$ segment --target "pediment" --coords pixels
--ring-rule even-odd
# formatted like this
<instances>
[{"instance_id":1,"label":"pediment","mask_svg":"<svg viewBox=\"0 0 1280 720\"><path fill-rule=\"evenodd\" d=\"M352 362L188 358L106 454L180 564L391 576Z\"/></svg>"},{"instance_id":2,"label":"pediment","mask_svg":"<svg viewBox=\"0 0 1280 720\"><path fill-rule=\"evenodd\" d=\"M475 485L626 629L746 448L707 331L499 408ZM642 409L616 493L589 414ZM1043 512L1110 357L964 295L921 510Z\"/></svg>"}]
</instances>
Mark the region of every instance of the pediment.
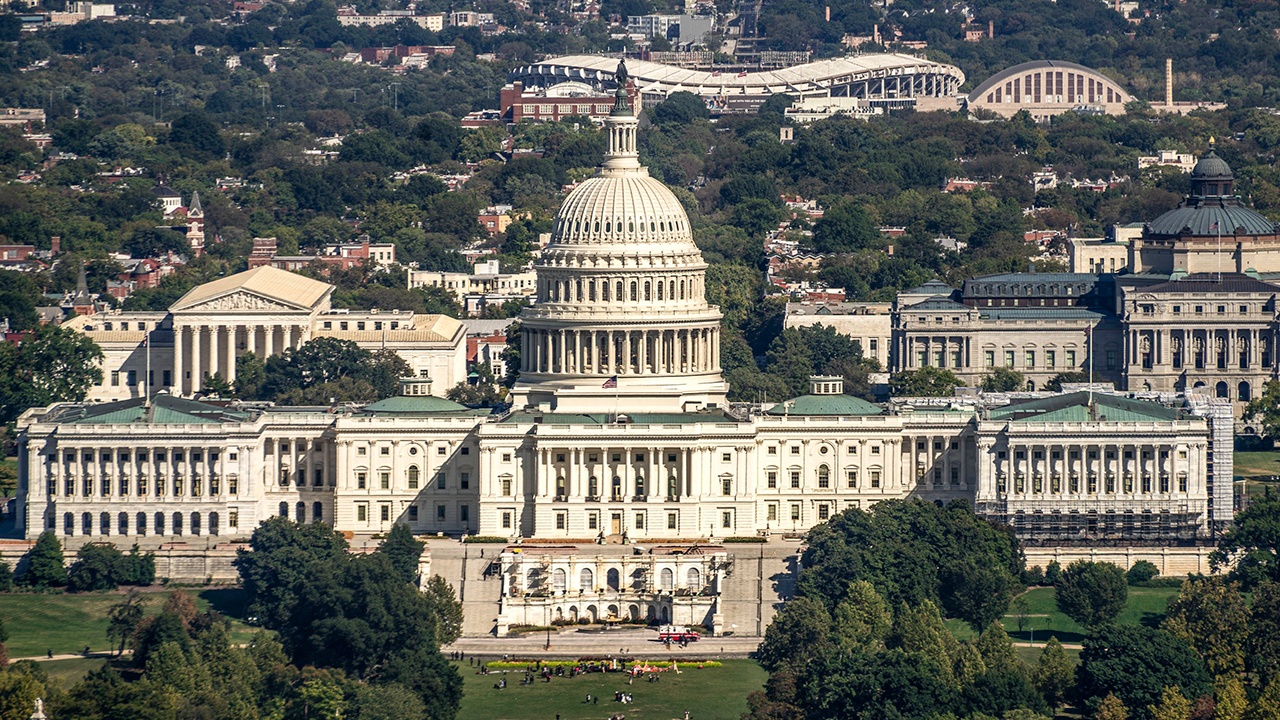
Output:
<instances>
[{"instance_id":1,"label":"pediment","mask_svg":"<svg viewBox=\"0 0 1280 720\"><path fill-rule=\"evenodd\" d=\"M182 312L249 312L272 311L296 312L307 310L297 306L285 303L243 290L239 290L204 301L181 308Z\"/></svg>"}]
</instances>

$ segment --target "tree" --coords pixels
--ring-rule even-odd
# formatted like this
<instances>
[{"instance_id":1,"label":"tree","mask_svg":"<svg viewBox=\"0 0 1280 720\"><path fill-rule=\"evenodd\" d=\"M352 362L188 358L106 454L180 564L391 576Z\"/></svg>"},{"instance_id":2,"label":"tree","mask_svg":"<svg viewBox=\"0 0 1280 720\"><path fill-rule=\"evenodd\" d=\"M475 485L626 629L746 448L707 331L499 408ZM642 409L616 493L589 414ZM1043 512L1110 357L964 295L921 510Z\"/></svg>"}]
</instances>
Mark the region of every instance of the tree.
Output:
<instances>
[{"instance_id":1,"label":"tree","mask_svg":"<svg viewBox=\"0 0 1280 720\"><path fill-rule=\"evenodd\" d=\"M282 517L272 517L257 527L250 539L250 550L239 550L235 561L246 595L246 605L249 616L256 617L262 626L272 629L285 625L295 606L303 601L299 593L308 575L334 563L346 554L347 542L328 526L318 523L300 525Z\"/></svg>"},{"instance_id":2,"label":"tree","mask_svg":"<svg viewBox=\"0 0 1280 720\"><path fill-rule=\"evenodd\" d=\"M919 654L932 660L941 670L941 678L950 685L953 680L952 670L960 645L944 624L937 607L928 599L913 607L899 607L895 617L890 640L890 645L908 653Z\"/></svg>"},{"instance_id":3,"label":"tree","mask_svg":"<svg viewBox=\"0 0 1280 720\"><path fill-rule=\"evenodd\" d=\"M145 598L135 590L130 590L122 600L109 608L108 613L109 622L107 630L107 638L114 645L118 643L119 649L116 656L122 656L128 640L133 637L144 616L145 608Z\"/></svg>"},{"instance_id":4,"label":"tree","mask_svg":"<svg viewBox=\"0 0 1280 720\"><path fill-rule=\"evenodd\" d=\"M871 653L861 649L850 652L834 654L813 668L809 685L803 692L803 706L814 709L810 717L845 718L926 718L946 711L954 705L954 693L934 659L919 654L895 650Z\"/></svg>"},{"instance_id":5,"label":"tree","mask_svg":"<svg viewBox=\"0 0 1280 720\"><path fill-rule=\"evenodd\" d=\"M61 587L67 585L67 576L61 543L52 531L45 531L39 535L35 544L27 555L27 567L25 572L18 577L18 585L38 589Z\"/></svg>"},{"instance_id":6,"label":"tree","mask_svg":"<svg viewBox=\"0 0 1280 720\"><path fill-rule=\"evenodd\" d=\"M1032 673L1032 681L1052 710L1056 710L1064 702L1067 692L1073 685L1073 668L1062 645L1054 635L1046 644Z\"/></svg>"},{"instance_id":7,"label":"tree","mask_svg":"<svg viewBox=\"0 0 1280 720\"><path fill-rule=\"evenodd\" d=\"M1146 707L1151 720L1188 720L1192 707L1191 702L1185 698L1177 687L1167 687L1162 690L1159 704Z\"/></svg>"},{"instance_id":8,"label":"tree","mask_svg":"<svg viewBox=\"0 0 1280 720\"><path fill-rule=\"evenodd\" d=\"M1023 668L1010 639L1002 624L998 621L992 621L988 627L984 629L978 639L976 646L988 670L1013 670L1021 672Z\"/></svg>"},{"instance_id":9,"label":"tree","mask_svg":"<svg viewBox=\"0 0 1280 720\"><path fill-rule=\"evenodd\" d=\"M758 650L758 658L762 666L772 672L788 664L799 668L824 654L832 645L831 619L826 609L821 603L806 597L797 597L787 602L766 629L765 636Z\"/></svg>"},{"instance_id":10,"label":"tree","mask_svg":"<svg viewBox=\"0 0 1280 720\"><path fill-rule=\"evenodd\" d=\"M1069 372L1059 373L1046 382L1044 389L1050 392L1061 392L1064 383L1086 383L1090 380L1087 372L1077 371L1071 371Z\"/></svg>"},{"instance_id":11,"label":"tree","mask_svg":"<svg viewBox=\"0 0 1280 720\"><path fill-rule=\"evenodd\" d=\"M435 617L437 643L441 646L451 644L461 636L463 621L463 605L457 598L453 587L441 575L432 575L423 591Z\"/></svg>"},{"instance_id":12,"label":"tree","mask_svg":"<svg viewBox=\"0 0 1280 720\"><path fill-rule=\"evenodd\" d=\"M1159 575L1159 570L1155 564L1145 560L1139 560L1133 564L1126 573L1126 580L1131 585L1140 585L1148 582Z\"/></svg>"},{"instance_id":13,"label":"tree","mask_svg":"<svg viewBox=\"0 0 1280 720\"><path fill-rule=\"evenodd\" d=\"M1214 720L1242 720L1248 707L1248 700L1244 683L1239 677L1220 677L1215 681L1214 694L1215 705L1214 710Z\"/></svg>"},{"instance_id":14,"label":"tree","mask_svg":"<svg viewBox=\"0 0 1280 720\"><path fill-rule=\"evenodd\" d=\"M377 550L388 557L396 571L406 583L414 583L418 580L419 568L419 563L425 544L414 537L412 532L406 524L397 522Z\"/></svg>"},{"instance_id":15,"label":"tree","mask_svg":"<svg viewBox=\"0 0 1280 720\"><path fill-rule=\"evenodd\" d=\"M77 554L77 559L68 570L68 589L73 592L105 591L114 589L119 585L124 569L125 559L122 553L112 545L107 544L89 543L81 546Z\"/></svg>"},{"instance_id":16,"label":"tree","mask_svg":"<svg viewBox=\"0 0 1280 720\"><path fill-rule=\"evenodd\" d=\"M1099 704L1093 715L1094 720L1128 720L1129 714L1125 704L1115 694L1108 694Z\"/></svg>"},{"instance_id":17,"label":"tree","mask_svg":"<svg viewBox=\"0 0 1280 720\"><path fill-rule=\"evenodd\" d=\"M1212 692L1211 679L1202 662L1187 642L1161 630L1138 626L1106 625L1094 630L1085 640L1077 673L1076 696L1087 708L1096 709L1107 693L1113 693L1123 701L1127 707L1144 709L1159 702L1164 687L1178 687L1186 698L1197 698Z\"/></svg>"},{"instance_id":18,"label":"tree","mask_svg":"<svg viewBox=\"0 0 1280 720\"><path fill-rule=\"evenodd\" d=\"M1265 383L1262 393L1249 402L1244 411L1245 420L1260 420L1264 435L1271 438L1280 437L1280 381L1272 380Z\"/></svg>"},{"instance_id":19,"label":"tree","mask_svg":"<svg viewBox=\"0 0 1280 720\"><path fill-rule=\"evenodd\" d=\"M870 649L882 648L892 624L892 615L888 605L875 589L871 583L863 579L851 583L845 598L838 603L835 609L832 627L835 640L845 647L866 647Z\"/></svg>"},{"instance_id":20,"label":"tree","mask_svg":"<svg viewBox=\"0 0 1280 720\"><path fill-rule=\"evenodd\" d=\"M945 397L953 395L956 388L962 386L963 382L950 370L929 366L915 370L906 370L895 373L890 377L891 395L901 397Z\"/></svg>"},{"instance_id":21,"label":"tree","mask_svg":"<svg viewBox=\"0 0 1280 720\"><path fill-rule=\"evenodd\" d=\"M1055 599L1058 609L1086 628L1092 628L1112 622L1123 610L1127 602L1127 584L1122 570L1114 564L1101 562L1075 561L1065 570L1055 588Z\"/></svg>"},{"instance_id":22,"label":"tree","mask_svg":"<svg viewBox=\"0 0 1280 720\"><path fill-rule=\"evenodd\" d=\"M1026 389L1026 380L1023 374L1010 368L999 367L983 377L980 386L984 392L1014 392Z\"/></svg>"},{"instance_id":23,"label":"tree","mask_svg":"<svg viewBox=\"0 0 1280 720\"><path fill-rule=\"evenodd\" d=\"M12 571L8 563L0 562L0 593L12 592L14 585L14 580Z\"/></svg>"},{"instance_id":24,"label":"tree","mask_svg":"<svg viewBox=\"0 0 1280 720\"><path fill-rule=\"evenodd\" d=\"M823 216L814 226L812 241L813 249L821 253L842 253L873 248L881 244L881 235L863 208L853 202L844 202L835 205L824 212Z\"/></svg>"},{"instance_id":25,"label":"tree","mask_svg":"<svg viewBox=\"0 0 1280 720\"><path fill-rule=\"evenodd\" d=\"M0 342L0 422L10 422L29 407L42 406L61 401L82 401L93 386L101 382L103 375L99 364L103 357L102 352L94 342L80 333L53 325L41 325L19 344Z\"/></svg>"},{"instance_id":26,"label":"tree","mask_svg":"<svg viewBox=\"0 0 1280 720\"><path fill-rule=\"evenodd\" d=\"M1230 577L1240 583L1246 591L1265 580L1280 581L1280 498L1268 491L1263 497L1254 499L1248 508L1237 516L1234 525L1225 535L1210 558L1214 568L1230 567Z\"/></svg>"},{"instance_id":27,"label":"tree","mask_svg":"<svg viewBox=\"0 0 1280 720\"><path fill-rule=\"evenodd\" d=\"M1246 655L1246 664L1249 671L1258 677L1258 687L1266 687L1280 676L1280 584L1267 581L1256 586L1250 608L1251 616Z\"/></svg>"},{"instance_id":28,"label":"tree","mask_svg":"<svg viewBox=\"0 0 1280 720\"><path fill-rule=\"evenodd\" d=\"M1200 576L1183 582L1178 596L1169 602L1163 629L1187 641L1204 661L1210 673L1215 677L1240 675L1245 670L1245 651L1249 633L1250 612L1237 585L1219 577L1206 577Z\"/></svg>"},{"instance_id":29,"label":"tree","mask_svg":"<svg viewBox=\"0 0 1280 720\"><path fill-rule=\"evenodd\" d=\"M964 619L977 632L985 632L1005 614L1017 589L1017 579L1004 567L994 566L975 558L965 558L943 572L941 586L943 606L950 615Z\"/></svg>"},{"instance_id":30,"label":"tree","mask_svg":"<svg viewBox=\"0 0 1280 720\"><path fill-rule=\"evenodd\" d=\"M672 124L682 126L691 125L696 119L705 119L710 116L705 102L695 94L684 91L670 93L667 98L653 108L651 112L651 120L658 124Z\"/></svg>"}]
</instances>

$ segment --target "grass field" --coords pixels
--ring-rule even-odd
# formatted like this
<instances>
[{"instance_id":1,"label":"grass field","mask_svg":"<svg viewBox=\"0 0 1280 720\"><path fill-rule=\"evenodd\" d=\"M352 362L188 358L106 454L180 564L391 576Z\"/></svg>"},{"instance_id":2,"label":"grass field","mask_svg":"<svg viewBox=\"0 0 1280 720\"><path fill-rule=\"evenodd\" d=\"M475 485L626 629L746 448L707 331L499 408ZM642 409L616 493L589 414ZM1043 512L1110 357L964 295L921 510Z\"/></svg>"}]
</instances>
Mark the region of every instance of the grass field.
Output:
<instances>
[{"instance_id":1,"label":"grass field","mask_svg":"<svg viewBox=\"0 0 1280 720\"><path fill-rule=\"evenodd\" d=\"M1234 474L1241 477L1280 476L1280 452L1235 452L1233 458Z\"/></svg>"},{"instance_id":2,"label":"grass field","mask_svg":"<svg viewBox=\"0 0 1280 720\"><path fill-rule=\"evenodd\" d=\"M0 497L6 498L11 497L15 494L17 485L18 462L16 458L0 458Z\"/></svg>"},{"instance_id":3,"label":"grass field","mask_svg":"<svg viewBox=\"0 0 1280 720\"><path fill-rule=\"evenodd\" d=\"M1053 588L1032 588L1023 595L1027 601L1027 613L1021 631L1018 625L1018 617L1009 613L1001 620L1008 634L1016 641L1044 642L1052 635L1064 643L1080 643L1085 635L1083 629L1072 620L1057 610ZM1117 619L1120 624L1156 626L1163 620L1169 599L1177 595L1179 588L1150 588L1130 587L1128 603L1125 610ZM963 639L973 636L972 630L961 621L951 620L947 624L956 636Z\"/></svg>"},{"instance_id":4,"label":"grass field","mask_svg":"<svg viewBox=\"0 0 1280 720\"><path fill-rule=\"evenodd\" d=\"M595 720L619 713L625 714L628 720L668 720L682 717L687 709L694 720L738 720L747 709L746 699L749 693L762 688L768 674L753 660L725 660L720 668L685 670L679 675L663 672L661 682L651 683L639 679L629 687L624 673L595 673L574 678L553 678L550 683L540 682L527 686L519 685L523 675L520 671L507 673L508 688L496 690L494 686L502 674L479 675L464 663L455 663L465 680L463 701L457 720L550 720L558 716L563 720ZM615 691L631 692L635 702L623 705L613 701ZM587 705L584 701L588 693L601 697L598 705Z\"/></svg>"},{"instance_id":5,"label":"grass field","mask_svg":"<svg viewBox=\"0 0 1280 720\"><path fill-rule=\"evenodd\" d=\"M4 621L10 636L6 644L11 658L17 658L41 655L52 649L55 654L78 653L88 644L93 651L110 650L106 635L108 609L122 598L124 592L75 594L29 594L17 593L0 595L0 616ZM201 610L213 608L233 618L240 614L243 592L238 589L208 589L203 591L195 590L197 605ZM158 614L168 592L146 592L148 614ZM233 619L232 642L247 642L255 630Z\"/></svg>"},{"instance_id":6,"label":"grass field","mask_svg":"<svg viewBox=\"0 0 1280 720\"><path fill-rule=\"evenodd\" d=\"M83 679L87 674L103 666L108 660L101 658L78 658L72 659L40 662L39 667L50 676L51 680L57 681L64 689L68 690Z\"/></svg>"}]
</instances>

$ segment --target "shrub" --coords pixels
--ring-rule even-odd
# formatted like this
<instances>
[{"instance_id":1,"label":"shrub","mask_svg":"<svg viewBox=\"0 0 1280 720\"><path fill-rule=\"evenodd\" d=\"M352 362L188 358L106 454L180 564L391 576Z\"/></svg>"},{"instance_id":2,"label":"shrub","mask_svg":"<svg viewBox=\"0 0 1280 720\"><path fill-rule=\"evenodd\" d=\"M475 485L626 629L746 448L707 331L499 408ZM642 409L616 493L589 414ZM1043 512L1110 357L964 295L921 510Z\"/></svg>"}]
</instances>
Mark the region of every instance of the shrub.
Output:
<instances>
[{"instance_id":1,"label":"shrub","mask_svg":"<svg viewBox=\"0 0 1280 720\"><path fill-rule=\"evenodd\" d=\"M1040 586L1046 583L1044 572L1040 566L1036 565L1024 570L1022 577L1023 584L1029 586Z\"/></svg>"},{"instance_id":2,"label":"shrub","mask_svg":"<svg viewBox=\"0 0 1280 720\"><path fill-rule=\"evenodd\" d=\"M745 544L756 543L765 543L766 541L765 537L755 536L733 536L722 539L725 544L734 543L741 543Z\"/></svg>"},{"instance_id":3,"label":"shrub","mask_svg":"<svg viewBox=\"0 0 1280 720\"><path fill-rule=\"evenodd\" d=\"M464 539L463 543L494 544L505 544L509 542L508 538L496 536L469 536Z\"/></svg>"},{"instance_id":4,"label":"shrub","mask_svg":"<svg viewBox=\"0 0 1280 720\"><path fill-rule=\"evenodd\" d=\"M1156 565L1146 560L1139 560L1126 572L1126 580L1129 585L1142 585L1157 577L1160 573Z\"/></svg>"}]
</instances>

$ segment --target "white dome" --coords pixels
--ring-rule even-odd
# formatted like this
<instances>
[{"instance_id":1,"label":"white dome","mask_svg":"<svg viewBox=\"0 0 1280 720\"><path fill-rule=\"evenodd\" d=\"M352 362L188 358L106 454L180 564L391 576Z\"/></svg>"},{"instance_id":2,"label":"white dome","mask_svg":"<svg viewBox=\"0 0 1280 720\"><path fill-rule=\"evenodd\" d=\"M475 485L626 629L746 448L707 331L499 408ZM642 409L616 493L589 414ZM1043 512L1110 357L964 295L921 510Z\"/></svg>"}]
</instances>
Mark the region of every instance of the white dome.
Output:
<instances>
[{"instance_id":1,"label":"white dome","mask_svg":"<svg viewBox=\"0 0 1280 720\"><path fill-rule=\"evenodd\" d=\"M551 245L678 243L684 245L693 245L687 214L677 198L664 184L644 173L633 173L622 177L596 176L583 182L569 194L558 212L552 235Z\"/></svg>"}]
</instances>

